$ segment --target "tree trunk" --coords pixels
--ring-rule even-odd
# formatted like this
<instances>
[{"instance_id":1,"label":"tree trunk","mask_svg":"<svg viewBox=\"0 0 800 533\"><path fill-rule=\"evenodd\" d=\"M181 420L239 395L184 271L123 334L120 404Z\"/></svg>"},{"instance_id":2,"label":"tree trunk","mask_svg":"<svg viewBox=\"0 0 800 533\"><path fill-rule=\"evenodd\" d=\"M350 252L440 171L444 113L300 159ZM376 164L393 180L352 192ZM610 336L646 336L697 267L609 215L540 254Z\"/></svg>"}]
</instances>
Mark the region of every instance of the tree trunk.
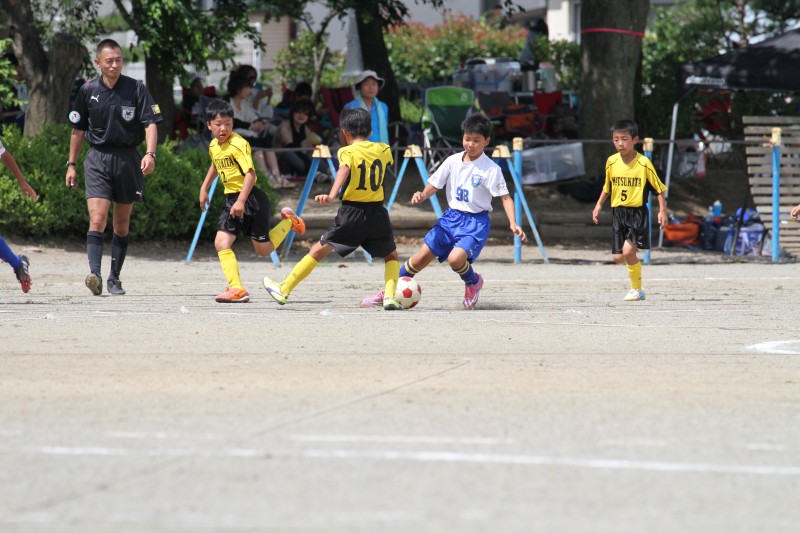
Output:
<instances>
[{"instance_id":1,"label":"tree trunk","mask_svg":"<svg viewBox=\"0 0 800 533\"><path fill-rule=\"evenodd\" d=\"M383 31L377 2L373 2L366 6L367 12L357 12L357 26L362 52L363 62L365 70L373 70L385 79L385 84L378 95L379 99L387 103L389 112L388 121L392 122L401 120L398 85L389 61L388 51L383 36Z\"/></svg>"},{"instance_id":2,"label":"tree trunk","mask_svg":"<svg viewBox=\"0 0 800 533\"><path fill-rule=\"evenodd\" d=\"M581 4L581 64L582 70L580 123L581 137L585 139L609 139L608 144L588 143L584 146L585 162L588 176L603 175L606 158L612 153L610 126L616 121L622 119L634 119L635 95L641 90L636 85L636 74L642 62L642 40L640 36L608 30L622 30L626 32L644 32L649 6L649 0L584 0ZM640 137L644 137L647 132L640 132Z\"/></svg>"},{"instance_id":3,"label":"tree trunk","mask_svg":"<svg viewBox=\"0 0 800 533\"><path fill-rule=\"evenodd\" d=\"M146 84L149 91L155 101L159 106L163 118L162 122L158 124L158 132L159 144L168 139L173 129L176 105L175 104L173 92L173 80L169 77L162 76L162 69L156 60L147 57L145 60L146 76Z\"/></svg>"},{"instance_id":4,"label":"tree trunk","mask_svg":"<svg viewBox=\"0 0 800 533\"><path fill-rule=\"evenodd\" d=\"M61 33L57 33L48 45L49 56L40 38L29 0L0 0L0 7L7 13L14 54L18 59L23 78L28 87L29 101L26 113L24 135L31 136L38 134L49 123L65 123L70 103L69 99L75 76L78 72L86 52L80 41L74 36Z\"/></svg>"}]
</instances>

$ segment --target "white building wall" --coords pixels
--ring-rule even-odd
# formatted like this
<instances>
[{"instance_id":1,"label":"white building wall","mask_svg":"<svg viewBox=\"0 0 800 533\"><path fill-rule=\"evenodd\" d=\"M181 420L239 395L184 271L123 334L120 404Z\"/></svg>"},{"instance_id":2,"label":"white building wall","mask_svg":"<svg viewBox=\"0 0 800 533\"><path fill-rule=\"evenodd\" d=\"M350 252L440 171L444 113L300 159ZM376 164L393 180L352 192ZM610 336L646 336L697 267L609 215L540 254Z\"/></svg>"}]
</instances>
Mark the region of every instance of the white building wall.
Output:
<instances>
[{"instance_id":1,"label":"white building wall","mask_svg":"<svg viewBox=\"0 0 800 533\"><path fill-rule=\"evenodd\" d=\"M574 30L573 15L574 12L573 5L579 2L572 0L548 0L546 21L548 25L550 40L577 40Z\"/></svg>"}]
</instances>

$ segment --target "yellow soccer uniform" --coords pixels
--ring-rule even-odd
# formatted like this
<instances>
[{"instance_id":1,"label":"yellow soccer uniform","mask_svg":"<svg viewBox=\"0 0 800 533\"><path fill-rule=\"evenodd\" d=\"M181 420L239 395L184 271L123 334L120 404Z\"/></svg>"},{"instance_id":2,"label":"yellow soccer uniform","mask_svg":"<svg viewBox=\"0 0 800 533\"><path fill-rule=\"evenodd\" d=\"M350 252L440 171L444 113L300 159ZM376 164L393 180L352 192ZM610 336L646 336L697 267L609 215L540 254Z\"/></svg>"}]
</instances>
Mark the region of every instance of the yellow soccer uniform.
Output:
<instances>
[{"instance_id":1,"label":"yellow soccer uniform","mask_svg":"<svg viewBox=\"0 0 800 533\"><path fill-rule=\"evenodd\" d=\"M209 154L213 164L224 186L224 193L228 194L241 192L245 174L254 168L250 143L237 133L232 133L226 142L220 144L217 139L213 139L209 146Z\"/></svg>"},{"instance_id":2,"label":"yellow soccer uniform","mask_svg":"<svg viewBox=\"0 0 800 533\"><path fill-rule=\"evenodd\" d=\"M626 164L622 159L621 155L617 153L609 157L606 164L605 183L602 191L610 195L612 208L621 206L628 207L640 207L647 202L646 192L651 189L656 195L666 191L666 186L662 183L649 159L638 153L630 163Z\"/></svg>"},{"instance_id":3,"label":"yellow soccer uniform","mask_svg":"<svg viewBox=\"0 0 800 533\"><path fill-rule=\"evenodd\" d=\"M358 202L382 202L384 198L384 181L387 170L394 163L390 147L386 143L366 141L360 141L338 149L338 159L341 165L346 165L350 170L350 174L343 188L341 199L345 201Z\"/></svg>"}]
</instances>

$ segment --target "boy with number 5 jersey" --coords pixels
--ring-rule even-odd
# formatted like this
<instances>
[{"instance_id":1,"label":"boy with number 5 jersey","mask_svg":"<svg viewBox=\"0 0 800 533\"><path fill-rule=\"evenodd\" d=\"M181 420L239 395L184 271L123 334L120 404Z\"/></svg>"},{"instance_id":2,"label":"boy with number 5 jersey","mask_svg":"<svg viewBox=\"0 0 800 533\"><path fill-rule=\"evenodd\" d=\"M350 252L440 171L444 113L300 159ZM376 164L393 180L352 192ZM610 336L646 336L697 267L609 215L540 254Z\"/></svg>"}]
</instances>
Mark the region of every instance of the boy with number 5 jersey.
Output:
<instances>
[{"instance_id":1,"label":"boy with number 5 jersey","mask_svg":"<svg viewBox=\"0 0 800 533\"><path fill-rule=\"evenodd\" d=\"M448 157L434 174L429 178L424 190L415 192L411 199L412 204L421 203L433 196L437 190L445 188L449 207L427 235L420 250L401 267L400 276L414 277L436 257L441 262L446 261L465 283L463 307L470 310L475 308L484 279L473 270L472 265L486 244L490 230L490 216L492 198L499 196L509 222L511 232L526 241L526 235L515 221L514 204L499 166L484 153L491 139L492 124L485 116L476 114L468 117L462 122L462 144L464 151ZM362 300L362 306L367 307L377 304L383 295L379 293Z\"/></svg>"},{"instance_id":2,"label":"boy with number 5 jersey","mask_svg":"<svg viewBox=\"0 0 800 533\"><path fill-rule=\"evenodd\" d=\"M612 257L615 263L627 265L631 288L624 298L625 302L645 300L645 293L642 288L641 264L637 256L637 249L650 249L649 211L646 204L649 191L653 191L657 196L659 204L658 222L662 231L667 222L666 201L664 195L666 187L661 181L649 159L636 152L635 147L639 140L637 124L631 120L619 120L611 128L613 142L617 153L609 157L606 164L605 181L603 189L592 214L593 222L598 225L598 216L605 200L611 195L613 241L612 246Z\"/></svg>"}]
</instances>

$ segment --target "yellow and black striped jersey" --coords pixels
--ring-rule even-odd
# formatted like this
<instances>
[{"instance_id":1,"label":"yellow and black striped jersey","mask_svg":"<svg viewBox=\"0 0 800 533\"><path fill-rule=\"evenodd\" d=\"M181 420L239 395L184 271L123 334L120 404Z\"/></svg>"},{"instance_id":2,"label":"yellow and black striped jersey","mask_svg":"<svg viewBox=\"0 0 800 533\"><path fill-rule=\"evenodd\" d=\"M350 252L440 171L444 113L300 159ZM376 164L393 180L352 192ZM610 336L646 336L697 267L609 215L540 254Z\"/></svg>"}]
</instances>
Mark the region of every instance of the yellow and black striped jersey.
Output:
<instances>
[{"instance_id":1,"label":"yellow and black striped jersey","mask_svg":"<svg viewBox=\"0 0 800 533\"><path fill-rule=\"evenodd\" d=\"M227 194L240 192L244 182L244 177L247 172L254 169L251 148L249 142L234 131L225 143L220 144L216 138L211 141L209 147L209 154L213 164L224 186L224 193Z\"/></svg>"},{"instance_id":2,"label":"yellow and black striped jersey","mask_svg":"<svg viewBox=\"0 0 800 533\"><path fill-rule=\"evenodd\" d=\"M390 147L386 143L366 141L359 141L347 146L340 148L338 152L338 158L340 165L346 165L350 170L350 174L344 185L341 197L342 201L365 202L380 202L384 200L384 181L387 170L393 163L393 159Z\"/></svg>"},{"instance_id":3,"label":"yellow and black striped jersey","mask_svg":"<svg viewBox=\"0 0 800 533\"><path fill-rule=\"evenodd\" d=\"M618 152L608 158L606 165L605 180L603 192L610 194L612 208L621 206L630 207L639 207L647 203L646 191L650 190L657 194L665 192L667 187L662 183L649 159L638 153L630 163L626 164Z\"/></svg>"}]
</instances>

